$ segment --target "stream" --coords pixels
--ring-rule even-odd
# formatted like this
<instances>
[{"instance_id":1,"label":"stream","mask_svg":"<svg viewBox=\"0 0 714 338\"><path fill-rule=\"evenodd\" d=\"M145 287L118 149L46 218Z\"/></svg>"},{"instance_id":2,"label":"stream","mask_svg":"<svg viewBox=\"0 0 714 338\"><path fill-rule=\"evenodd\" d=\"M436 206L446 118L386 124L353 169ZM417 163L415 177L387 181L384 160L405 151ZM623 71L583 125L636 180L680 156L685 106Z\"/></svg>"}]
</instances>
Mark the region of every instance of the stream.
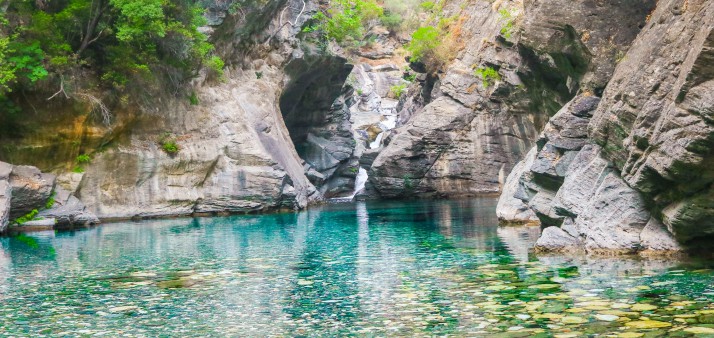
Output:
<instances>
[{"instance_id":1,"label":"stream","mask_svg":"<svg viewBox=\"0 0 714 338\"><path fill-rule=\"evenodd\" d=\"M614 257L535 256L531 249L539 233L539 227L497 227L495 198L453 201L369 202L331 204L297 213L148 221L107 224L93 229L70 232L42 232L0 239L0 336L214 336L441 336L576 337L609 333L623 337L688 336L714 333L714 275L709 262Z\"/></svg>"}]
</instances>

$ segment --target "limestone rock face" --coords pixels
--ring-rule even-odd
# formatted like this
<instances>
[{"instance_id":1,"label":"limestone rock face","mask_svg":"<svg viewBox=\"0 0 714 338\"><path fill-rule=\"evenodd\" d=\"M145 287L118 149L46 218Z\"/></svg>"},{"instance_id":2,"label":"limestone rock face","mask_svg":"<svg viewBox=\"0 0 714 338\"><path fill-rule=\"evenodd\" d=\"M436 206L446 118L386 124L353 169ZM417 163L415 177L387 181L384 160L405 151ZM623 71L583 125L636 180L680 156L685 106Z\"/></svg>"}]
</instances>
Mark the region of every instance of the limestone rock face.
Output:
<instances>
[{"instance_id":1,"label":"limestone rock face","mask_svg":"<svg viewBox=\"0 0 714 338\"><path fill-rule=\"evenodd\" d=\"M520 223L525 223L538 222L537 216L522 200L515 197L520 183L516 178L524 175L526 168L530 168L537 152L536 148L532 148L530 152L526 155L526 159L516 164L506 180L506 183L503 188L502 195L497 204L497 216L499 220L505 223L513 222Z\"/></svg>"},{"instance_id":2,"label":"limestone rock face","mask_svg":"<svg viewBox=\"0 0 714 338\"><path fill-rule=\"evenodd\" d=\"M382 197L458 197L500 192L504 185L506 176L533 145L550 115L572 99L578 91L598 97L613 72L616 63L635 37L655 4L654 0L624 3L613 1L602 3L559 0L552 1L515 1L479 2L469 4L461 13L458 4L445 7L445 15L461 15L464 20L460 24L463 49L438 78L430 74L417 81L400 104L400 125L390 137L390 142L374 162L369 181ZM586 140L588 116L570 114L550 124L553 132L561 138L552 140L548 152L540 152L537 162L543 165L534 174L560 182L569 163ZM506 36L502 34L505 23L499 11L509 11L519 23L520 30ZM598 99L594 97L572 103L590 114ZM498 73L498 80L483 80L477 70L492 69Z\"/></svg>"},{"instance_id":3,"label":"limestone rock face","mask_svg":"<svg viewBox=\"0 0 714 338\"><path fill-rule=\"evenodd\" d=\"M589 127L590 135L605 151L606 157L612 160L628 184L643 194L666 226L682 242L714 235L714 199L712 162L714 164L714 79L714 2L701 0L683 2L668 0L659 2L649 21L618 67L604 94L603 99Z\"/></svg>"},{"instance_id":4,"label":"limestone rock face","mask_svg":"<svg viewBox=\"0 0 714 338\"><path fill-rule=\"evenodd\" d=\"M711 221L714 211L712 163L714 128L711 117L714 105L714 5L711 1L659 1L627 53L620 49L617 66L603 63L604 69L613 66L614 72L602 94L602 98L588 114L558 114L551 119L538 143L535 165L517 177L525 194L508 192L508 199L515 195L534 210L544 226L557 226L578 240L587 252L630 253L679 252L687 245L706 242L714 233L714 226ZM594 84L605 78L595 70L589 73ZM556 250L555 241L552 236L546 250ZM574 100L569 105L589 106L588 102ZM562 238L562 248L571 245L571 241ZM592 92L599 96L598 85L591 85ZM550 2L541 2L534 7L548 7ZM570 159L565 156L572 151L578 153ZM530 34L541 34L532 30Z\"/></svg>"},{"instance_id":5,"label":"limestone rock face","mask_svg":"<svg viewBox=\"0 0 714 338\"><path fill-rule=\"evenodd\" d=\"M131 130L113 147L93 158L78 189L77 196L100 218L154 217L199 214L260 212L271 210L304 208L310 203L322 199L322 195L306 175L310 168L299 154L304 150L316 156L305 156L314 164L312 178L322 177L320 184L328 184L334 176L333 159L343 165L351 155L351 145L337 140L344 134L342 109L330 110L332 103L340 94L341 82L350 70L344 59L336 57L323 57L302 49L295 37L302 24L316 8L317 3L308 1L302 14L303 2L297 0L287 2L269 1L264 8L251 11L241 23L227 15L221 26L215 27L215 34L221 34L221 44L217 46L235 66L225 69L225 81L196 80L195 94L201 104L191 105L185 100L167 99L157 112L142 112ZM322 129L305 132L304 143L295 142L291 132L299 129L300 118L308 121L326 116L336 122L319 125ZM160 139L167 134L174 138L179 148L177 154L168 154L161 149ZM251 39L259 42L248 51L235 47ZM322 88L315 85L333 77L332 81ZM213 6L212 11L221 11L221 6ZM280 25L288 20L295 25ZM315 109L302 111L301 106ZM308 145L312 149L295 148ZM312 98L321 102L308 102Z\"/></svg>"},{"instance_id":6,"label":"limestone rock face","mask_svg":"<svg viewBox=\"0 0 714 338\"><path fill-rule=\"evenodd\" d=\"M667 232L661 232L652 225L645 229L651 219L651 215L641 194L626 183L608 160L603 157L601 147L589 143L584 129L598 105L599 98L578 96L560 110L545 127L538 144L524 160L516 166L520 170L509 175L506 187L517 186L503 191L498 211L503 220L510 222L530 222L528 217L508 212L511 208L505 206L509 203L514 204L514 198L535 213L544 229L541 237L536 244L536 249L541 252L559 252L582 250L588 253L607 254L617 253L622 254L637 253L644 249L653 252L676 251L682 248L669 244L656 245L657 242L670 243L671 239Z\"/></svg>"}]
</instances>

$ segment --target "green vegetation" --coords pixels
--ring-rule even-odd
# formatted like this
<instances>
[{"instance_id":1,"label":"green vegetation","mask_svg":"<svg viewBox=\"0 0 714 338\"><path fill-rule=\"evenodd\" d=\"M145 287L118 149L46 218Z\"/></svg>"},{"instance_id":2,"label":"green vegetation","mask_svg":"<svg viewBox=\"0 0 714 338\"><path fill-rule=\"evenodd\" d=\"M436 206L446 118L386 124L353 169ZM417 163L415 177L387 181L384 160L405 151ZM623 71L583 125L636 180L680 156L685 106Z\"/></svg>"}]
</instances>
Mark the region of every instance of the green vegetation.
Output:
<instances>
[{"instance_id":1,"label":"green vegetation","mask_svg":"<svg viewBox=\"0 0 714 338\"><path fill-rule=\"evenodd\" d=\"M83 173L86 171L80 166L75 166L72 170L72 172L77 173Z\"/></svg>"},{"instance_id":2,"label":"green vegetation","mask_svg":"<svg viewBox=\"0 0 714 338\"><path fill-rule=\"evenodd\" d=\"M395 98L399 99L407 90L407 84L402 83L402 84L395 85L390 87L390 92Z\"/></svg>"},{"instance_id":3,"label":"green vegetation","mask_svg":"<svg viewBox=\"0 0 714 338\"><path fill-rule=\"evenodd\" d=\"M379 6L375 0L331 0L330 7L326 12L320 12L312 18L313 24L303 28L303 32L309 33L316 32L328 40L333 40L339 43L357 42L362 41L372 21L379 18L383 15L383 9Z\"/></svg>"},{"instance_id":4,"label":"green vegetation","mask_svg":"<svg viewBox=\"0 0 714 338\"><path fill-rule=\"evenodd\" d=\"M91 161L91 157L89 155L85 154L81 154L76 157L76 162L81 164L84 163L88 163Z\"/></svg>"},{"instance_id":5,"label":"green vegetation","mask_svg":"<svg viewBox=\"0 0 714 338\"><path fill-rule=\"evenodd\" d=\"M170 133L163 133L158 142L161 147L163 151L170 155L174 155L180 151L180 147L178 145L176 138Z\"/></svg>"},{"instance_id":6,"label":"green vegetation","mask_svg":"<svg viewBox=\"0 0 714 338\"><path fill-rule=\"evenodd\" d=\"M436 5L434 2L430 1L425 1L420 4L420 8L426 11L430 11L434 9Z\"/></svg>"},{"instance_id":7,"label":"green vegetation","mask_svg":"<svg viewBox=\"0 0 714 338\"><path fill-rule=\"evenodd\" d=\"M21 225L35 219L39 211L37 209L33 209L32 211L25 215L18 218L13 222L20 225Z\"/></svg>"},{"instance_id":8,"label":"green vegetation","mask_svg":"<svg viewBox=\"0 0 714 338\"><path fill-rule=\"evenodd\" d=\"M191 92L190 96L188 98L191 105L197 105L201 102L200 101L196 93L195 92Z\"/></svg>"},{"instance_id":9,"label":"green vegetation","mask_svg":"<svg viewBox=\"0 0 714 338\"><path fill-rule=\"evenodd\" d=\"M255 72L256 77L257 79L261 79L263 76L263 72Z\"/></svg>"},{"instance_id":10,"label":"green vegetation","mask_svg":"<svg viewBox=\"0 0 714 338\"><path fill-rule=\"evenodd\" d=\"M166 142L162 144L162 149L167 153L172 155L178 153L179 149L179 148L175 141L166 141Z\"/></svg>"},{"instance_id":11,"label":"green vegetation","mask_svg":"<svg viewBox=\"0 0 714 338\"><path fill-rule=\"evenodd\" d=\"M44 209L49 209L53 207L56 201L55 199L56 195L56 192L53 191L51 195L46 202L44 207L46 208Z\"/></svg>"},{"instance_id":12,"label":"green vegetation","mask_svg":"<svg viewBox=\"0 0 714 338\"><path fill-rule=\"evenodd\" d=\"M496 82L501 80L501 76L499 72L495 69L491 67L480 67L475 70L475 75L482 79L482 84L484 88L488 88Z\"/></svg>"},{"instance_id":13,"label":"green vegetation","mask_svg":"<svg viewBox=\"0 0 714 338\"><path fill-rule=\"evenodd\" d=\"M406 81L411 82L415 81L417 75L414 73L410 73L403 76L403 77Z\"/></svg>"},{"instance_id":14,"label":"green vegetation","mask_svg":"<svg viewBox=\"0 0 714 338\"><path fill-rule=\"evenodd\" d=\"M203 10L196 1L136 0L82 0L42 1L10 0L5 2L7 10L0 13L0 98L15 90L39 90L56 93L53 97L73 98L95 104L97 99L88 93L109 88L116 97L133 97L120 94L123 92L159 90L168 85L178 88L197 74L197 70L205 66L221 77L224 62L213 53L213 47L197 28L204 24Z\"/></svg>"},{"instance_id":15,"label":"green vegetation","mask_svg":"<svg viewBox=\"0 0 714 338\"><path fill-rule=\"evenodd\" d=\"M405 49L411 54L410 61L413 62L418 62L423 60L428 54L432 52L442 43L439 30L436 27L430 26L418 28L412 35L412 39Z\"/></svg>"},{"instance_id":16,"label":"green vegetation","mask_svg":"<svg viewBox=\"0 0 714 338\"><path fill-rule=\"evenodd\" d=\"M515 16L513 12L507 9L501 9L498 13L500 18L504 23L499 33L504 37L508 39L512 38L512 34L514 27Z\"/></svg>"},{"instance_id":17,"label":"green vegetation","mask_svg":"<svg viewBox=\"0 0 714 338\"><path fill-rule=\"evenodd\" d=\"M425 64L428 72L434 72L442 67L456 57L457 53L463 46L461 39L461 28L464 18L458 14L448 17L441 17L441 8L434 8L430 19L426 22L433 22L434 24L423 26L415 30L409 43L405 48L410 54L410 62L420 62Z\"/></svg>"},{"instance_id":18,"label":"green vegetation","mask_svg":"<svg viewBox=\"0 0 714 338\"><path fill-rule=\"evenodd\" d=\"M412 190L414 187L412 180L410 175L406 174L403 177L403 185L406 190Z\"/></svg>"}]
</instances>

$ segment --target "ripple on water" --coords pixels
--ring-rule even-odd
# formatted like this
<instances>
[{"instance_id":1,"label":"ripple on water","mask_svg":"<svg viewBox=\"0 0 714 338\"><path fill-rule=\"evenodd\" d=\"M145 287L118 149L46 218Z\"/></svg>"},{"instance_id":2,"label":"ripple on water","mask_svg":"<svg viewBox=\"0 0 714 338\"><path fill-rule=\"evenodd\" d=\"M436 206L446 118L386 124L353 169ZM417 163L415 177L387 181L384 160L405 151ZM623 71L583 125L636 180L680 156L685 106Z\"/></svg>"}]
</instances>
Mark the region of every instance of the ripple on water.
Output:
<instances>
[{"instance_id":1,"label":"ripple on water","mask_svg":"<svg viewBox=\"0 0 714 338\"><path fill-rule=\"evenodd\" d=\"M713 271L695 263L637 259L548 256L534 257L530 250L537 236L537 228L497 228L492 198L466 201L357 204L334 205L295 214L155 221L107 225L86 231L32 234L34 241L11 238L0 238L0 336L60 336L64 335L123 336L290 336L301 335L454 336L562 337L596 335L631 337L667 335L681 337L714 334Z\"/></svg>"}]
</instances>

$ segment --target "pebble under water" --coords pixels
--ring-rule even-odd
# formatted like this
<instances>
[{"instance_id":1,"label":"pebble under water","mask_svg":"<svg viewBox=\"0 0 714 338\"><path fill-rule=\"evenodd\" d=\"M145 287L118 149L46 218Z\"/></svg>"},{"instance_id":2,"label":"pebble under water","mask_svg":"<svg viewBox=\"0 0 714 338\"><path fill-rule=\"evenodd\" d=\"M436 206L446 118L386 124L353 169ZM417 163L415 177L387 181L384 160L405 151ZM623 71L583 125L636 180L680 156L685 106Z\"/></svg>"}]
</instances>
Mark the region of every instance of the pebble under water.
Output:
<instances>
[{"instance_id":1,"label":"pebble under water","mask_svg":"<svg viewBox=\"0 0 714 338\"><path fill-rule=\"evenodd\" d=\"M382 202L330 205L299 213L151 221L112 224L75 232L45 232L0 238L0 336L104 336L108 337L203 336L434 336L573 337L590 336L637 337L714 335L714 273L705 263L659 259L535 256L530 252L540 230L536 227L497 227L494 198L457 201Z\"/></svg>"}]
</instances>

